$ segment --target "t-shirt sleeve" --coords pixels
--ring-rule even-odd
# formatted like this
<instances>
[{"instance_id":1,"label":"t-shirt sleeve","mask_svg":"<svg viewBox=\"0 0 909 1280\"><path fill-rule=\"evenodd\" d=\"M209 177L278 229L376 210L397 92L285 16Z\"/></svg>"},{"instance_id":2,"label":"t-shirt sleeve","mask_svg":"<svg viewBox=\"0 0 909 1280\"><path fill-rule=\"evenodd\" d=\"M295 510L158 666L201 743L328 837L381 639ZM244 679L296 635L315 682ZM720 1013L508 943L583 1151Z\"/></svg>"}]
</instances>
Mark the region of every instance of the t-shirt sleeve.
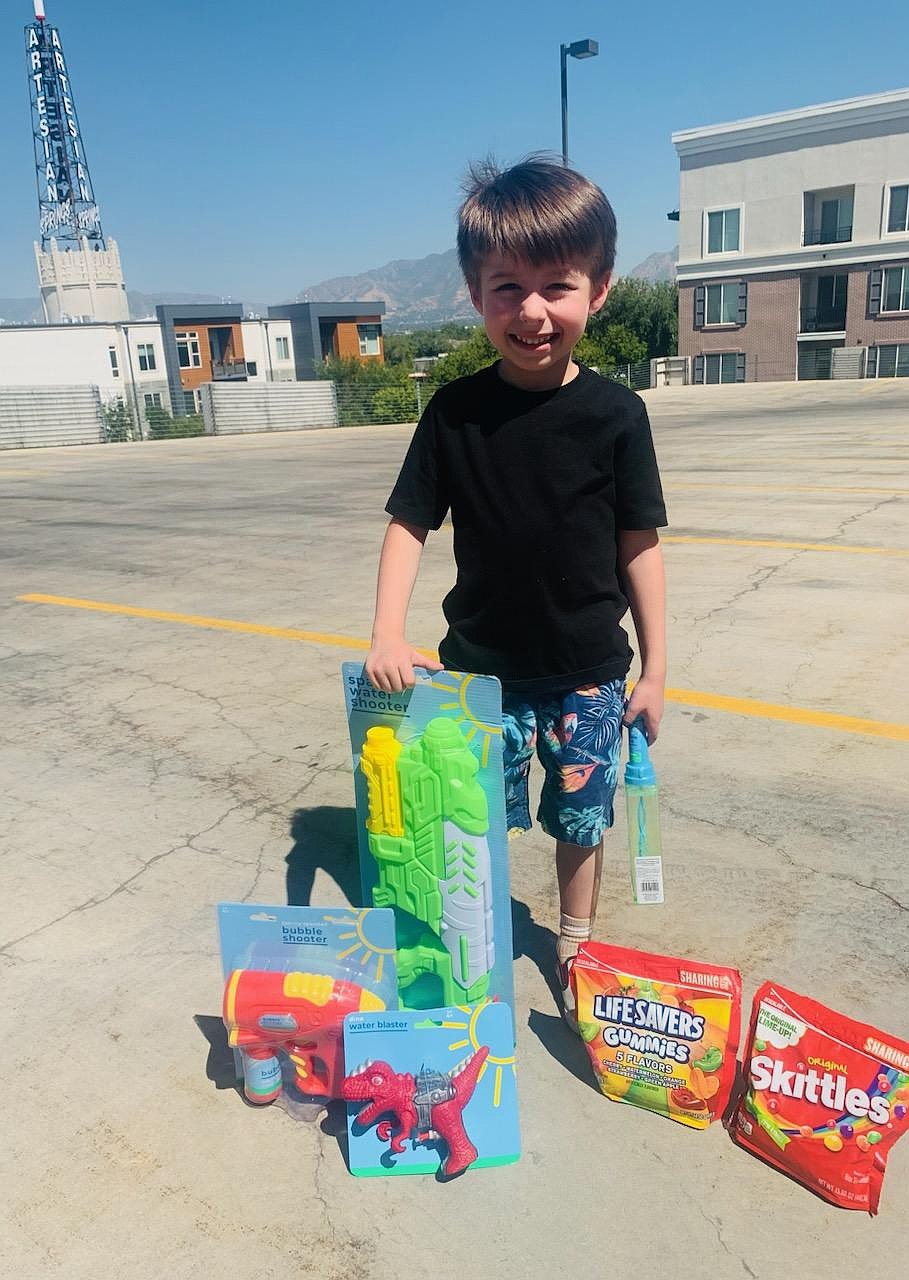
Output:
<instances>
[{"instance_id":1,"label":"t-shirt sleeve","mask_svg":"<svg viewBox=\"0 0 909 1280\"><path fill-rule=\"evenodd\" d=\"M614 465L616 488L616 529L621 530L642 530L667 526L668 522L649 420L645 406L641 400L637 413L633 409L616 441Z\"/></svg>"},{"instance_id":2,"label":"t-shirt sleeve","mask_svg":"<svg viewBox=\"0 0 909 1280\"><path fill-rule=\"evenodd\" d=\"M385 508L390 515L424 529L438 529L444 519L449 507L449 499L444 478L444 469L438 446L439 418L434 403L430 402L419 421L396 482Z\"/></svg>"}]
</instances>

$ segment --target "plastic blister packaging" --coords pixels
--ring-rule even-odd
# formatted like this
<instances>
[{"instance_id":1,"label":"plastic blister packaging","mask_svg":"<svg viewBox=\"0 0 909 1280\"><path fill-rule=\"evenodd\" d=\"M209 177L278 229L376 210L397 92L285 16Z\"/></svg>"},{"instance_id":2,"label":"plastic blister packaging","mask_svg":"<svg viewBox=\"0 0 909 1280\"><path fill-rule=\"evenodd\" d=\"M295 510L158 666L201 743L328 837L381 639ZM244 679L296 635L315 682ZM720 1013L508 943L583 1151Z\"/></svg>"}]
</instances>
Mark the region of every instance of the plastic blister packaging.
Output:
<instances>
[{"instance_id":1,"label":"plastic blister packaging","mask_svg":"<svg viewBox=\"0 0 909 1280\"><path fill-rule=\"evenodd\" d=\"M340 1097L344 1073L343 1022L348 1013L394 1010L398 1007L393 912L382 909L321 908L221 903L218 914L224 988L222 1015L246 1100L253 1105L277 1104L295 1119L313 1122L331 1099Z\"/></svg>"}]
</instances>

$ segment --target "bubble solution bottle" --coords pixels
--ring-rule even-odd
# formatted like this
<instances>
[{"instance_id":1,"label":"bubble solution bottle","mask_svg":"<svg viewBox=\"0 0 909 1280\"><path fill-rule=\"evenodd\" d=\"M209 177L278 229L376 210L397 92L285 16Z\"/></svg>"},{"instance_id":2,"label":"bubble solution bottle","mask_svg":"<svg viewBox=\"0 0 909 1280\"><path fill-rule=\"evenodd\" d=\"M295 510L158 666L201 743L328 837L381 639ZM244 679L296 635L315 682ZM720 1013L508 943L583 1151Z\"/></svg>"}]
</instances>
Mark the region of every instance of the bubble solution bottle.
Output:
<instances>
[{"instance_id":1,"label":"bubble solution bottle","mask_svg":"<svg viewBox=\"0 0 909 1280\"><path fill-rule=\"evenodd\" d=\"M664 901L660 821L657 780L649 755L647 739L643 720L640 716L629 727L629 755L624 774L631 876L634 904L658 904Z\"/></svg>"}]
</instances>

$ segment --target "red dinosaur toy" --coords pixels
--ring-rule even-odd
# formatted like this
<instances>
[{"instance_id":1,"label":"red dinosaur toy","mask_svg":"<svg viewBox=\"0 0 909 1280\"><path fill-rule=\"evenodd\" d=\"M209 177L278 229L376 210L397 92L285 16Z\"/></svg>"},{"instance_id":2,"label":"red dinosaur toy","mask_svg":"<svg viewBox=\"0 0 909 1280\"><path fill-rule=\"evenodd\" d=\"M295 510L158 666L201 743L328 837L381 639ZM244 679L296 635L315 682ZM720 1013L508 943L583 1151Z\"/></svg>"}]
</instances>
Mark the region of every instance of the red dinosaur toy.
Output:
<instances>
[{"instance_id":1,"label":"red dinosaur toy","mask_svg":"<svg viewBox=\"0 0 909 1280\"><path fill-rule=\"evenodd\" d=\"M357 1123L367 1128L383 1114L391 1113L394 1119L377 1124L377 1135L382 1142L390 1141L390 1152L400 1154L415 1129L420 1143L440 1136L448 1146L448 1156L441 1164L441 1173L450 1177L463 1172L477 1157L478 1153L465 1131L461 1114L472 1096L481 1069L489 1054L489 1047L483 1046L450 1073L422 1069L415 1077L408 1073L398 1074L385 1062L366 1063L344 1078L342 1085L342 1098L354 1102L371 1101L357 1116Z\"/></svg>"}]
</instances>

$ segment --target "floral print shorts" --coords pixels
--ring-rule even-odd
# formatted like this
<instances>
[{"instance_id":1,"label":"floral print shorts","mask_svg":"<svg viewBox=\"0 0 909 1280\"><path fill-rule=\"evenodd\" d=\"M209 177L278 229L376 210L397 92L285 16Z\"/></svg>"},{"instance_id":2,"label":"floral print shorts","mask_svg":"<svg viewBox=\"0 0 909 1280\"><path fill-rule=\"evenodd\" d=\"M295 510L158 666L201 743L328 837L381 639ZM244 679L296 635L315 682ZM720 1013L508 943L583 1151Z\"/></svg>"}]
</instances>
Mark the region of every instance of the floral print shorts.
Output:
<instances>
[{"instance_id":1,"label":"floral print shorts","mask_svg":"<svg viewBox=\"0 0 909 1280\"><path fill-rule=\"evenodd\" d=\"M535 750L546 772L537 817L543 831L558 840L584 847L596 846L605 830L613 825L613 803L617 782L625 698L625 679L618 679L608 683L555 694L533 696L505 693L503 700L503 742L507 824L510 834L531 829L527 778Z\"/></svg>"}]
</instances>

